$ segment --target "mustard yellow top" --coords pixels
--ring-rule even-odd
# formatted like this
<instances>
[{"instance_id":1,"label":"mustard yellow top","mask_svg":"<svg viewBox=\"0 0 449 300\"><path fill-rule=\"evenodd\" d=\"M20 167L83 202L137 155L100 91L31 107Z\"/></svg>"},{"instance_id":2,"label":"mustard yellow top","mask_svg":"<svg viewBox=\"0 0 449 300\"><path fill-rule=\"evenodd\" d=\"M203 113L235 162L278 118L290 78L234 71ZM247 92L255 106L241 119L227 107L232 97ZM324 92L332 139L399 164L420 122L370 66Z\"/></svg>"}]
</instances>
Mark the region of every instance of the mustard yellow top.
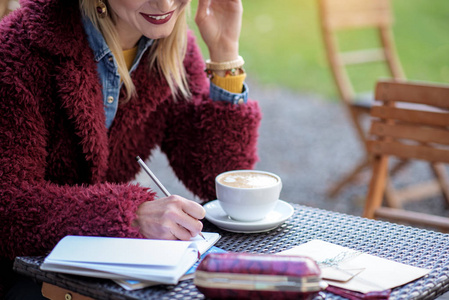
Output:
<instances>
[{"instance_id":1,"label":"mustard yellow top","mask_svg":"<svg viewBox=\"0 0 449 300\"><path fill-rule=\"evenodd\" d=\"M124 50L123 53L124 58L126 65L129 71L131 69L132 65L137 54L138 48L138 46L135 47L128 50Z\"/></svg>"},{"instance_id":2,"label":"mustard yellow top","mask_svg":"<svg viewBox=\"0 0 449 300\"><path fill-rule=\"evenodd\" d=\"M232 93L241 93L243 88L243 84L246 77L246 73L234 76L227 76L223 77L214 75L210 81L219 87L228 91ZM124 59L127 66L128 70L131 68L138 51L138 46L128 50L124 50L123 53Z\"/></svg>"},{"instance_id":3,"label":"mustard yellow top","mask_svg":"<svg viewBox=\"0 0 449 300\"><path fill-rule=\"evenodd\" d=\"M233 76L227 76L223 77L215 75L212 77L211 82L218 86L219 87L228 91L232 93L241 93L243 89L243 84L246 77L246 73L244 73L239 75Z\"/></svg>"}]
</instances>

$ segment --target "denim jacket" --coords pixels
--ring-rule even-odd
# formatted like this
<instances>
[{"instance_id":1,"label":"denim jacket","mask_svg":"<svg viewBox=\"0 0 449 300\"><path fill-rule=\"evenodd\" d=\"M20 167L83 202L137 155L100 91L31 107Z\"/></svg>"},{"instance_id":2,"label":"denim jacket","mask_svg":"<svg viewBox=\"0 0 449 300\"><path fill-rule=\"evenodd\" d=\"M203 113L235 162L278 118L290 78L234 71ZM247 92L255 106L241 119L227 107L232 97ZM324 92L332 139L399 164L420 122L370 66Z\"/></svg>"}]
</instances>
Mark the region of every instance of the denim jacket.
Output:
<instances>
[{"instance_id":1,"label":"denim jacket","mask_svg":"<svg viewBox=\"0 0 449 300\"><path fill-rule=\"evenodd\" d=\"M111 51L107 45L102 35L87 17L83 17L83 23L87 36L89 44L94 52L94 58L98 65L98 69L102 85L103 98L106 120L106 127L109 129L115 117L118 108L118 104L120 89L122 85L116 61ZM243 93L231 93L211 83L210 84L210 96L213 101L226 101L235 104L242 98L246 104L248 97L248 87L244 83ZM138 49L136 57L129 72L132 73L137 67L143 55L153 43L153 40L143 36L138 43Z\"/></svg>"}]
</instances>

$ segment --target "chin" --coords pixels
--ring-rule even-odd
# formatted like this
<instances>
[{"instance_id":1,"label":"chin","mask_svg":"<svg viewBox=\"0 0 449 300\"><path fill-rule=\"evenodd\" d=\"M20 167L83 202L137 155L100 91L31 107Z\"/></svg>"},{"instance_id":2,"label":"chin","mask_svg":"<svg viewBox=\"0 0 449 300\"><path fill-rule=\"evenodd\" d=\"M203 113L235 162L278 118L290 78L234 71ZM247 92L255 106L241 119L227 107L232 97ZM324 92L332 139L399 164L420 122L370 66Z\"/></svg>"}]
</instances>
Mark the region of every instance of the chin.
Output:
<instances>
[{"instance_id":1,"label":"chin","mask_svg":"<svg viewBox=\"0 0 449 300\"><path fill-rule=\"evenodd\" d=\"M159 39L168 37L173 31L173 28L168 28L165 30L161 30L145 32L145 31L141 33L148 38L153 39Z\"/></svg>"},{"instance_id":2,"label":"chin","mask_svg":"<svg viewBox=\"0 0 449 300\"><path fill-rule=\"evenodd\" d=\"M168 37L171 34L164 34L156 35L152 34L150 35L146 35L144 34L147 38L154 39L154 40L161 39Z\"/></svg>"}]
</instances>

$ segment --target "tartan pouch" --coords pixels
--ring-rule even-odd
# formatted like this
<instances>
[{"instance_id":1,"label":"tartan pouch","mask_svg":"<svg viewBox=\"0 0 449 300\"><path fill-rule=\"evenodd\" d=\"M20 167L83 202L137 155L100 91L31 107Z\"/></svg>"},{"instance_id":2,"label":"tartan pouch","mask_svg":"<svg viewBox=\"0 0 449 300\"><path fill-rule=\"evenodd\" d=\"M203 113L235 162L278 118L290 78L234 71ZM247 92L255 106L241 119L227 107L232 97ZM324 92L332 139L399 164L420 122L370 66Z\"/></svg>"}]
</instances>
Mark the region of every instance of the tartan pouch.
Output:
<instances>
[{"instance_id":1,"label":"tartan pouch","mask_svg":"<svg viewBox=\"0 0 449 300\"><path fill-rule=\"evenodd\" d=\"M281 256L266 254L228 253L213 253L206 256L199 265L195 273L194 284L207 298L234 299L312 299L317 293L325 288L326 284L321 279L321 272L315 261L307 257L301 256Z\"/></svg>"}]
</instances>

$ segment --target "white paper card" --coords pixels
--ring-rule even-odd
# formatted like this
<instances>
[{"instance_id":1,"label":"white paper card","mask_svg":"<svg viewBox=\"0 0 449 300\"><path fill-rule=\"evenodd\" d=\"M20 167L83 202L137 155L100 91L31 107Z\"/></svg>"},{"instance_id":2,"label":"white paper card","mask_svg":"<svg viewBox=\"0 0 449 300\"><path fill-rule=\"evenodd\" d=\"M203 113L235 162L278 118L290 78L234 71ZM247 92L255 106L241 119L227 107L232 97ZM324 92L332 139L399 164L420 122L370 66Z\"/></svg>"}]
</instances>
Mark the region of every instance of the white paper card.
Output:
<instances>
[{"instance_id":1,"label":"white paper card","mask_svg":"<svg viewBox=\"0 0 449 300\"><path fill-rule=\"evenodd\" d=\"M319 240L312 240L312 241L285 251L278 253L278 255L298 255L307 256L315 260L318 264L322 272L322 277L328 284L346 289L364 293L389 289L408 283L421 277L429 273L431 270L411 266L367 254L337 245Z\"/></svg>"}]
</instances>

